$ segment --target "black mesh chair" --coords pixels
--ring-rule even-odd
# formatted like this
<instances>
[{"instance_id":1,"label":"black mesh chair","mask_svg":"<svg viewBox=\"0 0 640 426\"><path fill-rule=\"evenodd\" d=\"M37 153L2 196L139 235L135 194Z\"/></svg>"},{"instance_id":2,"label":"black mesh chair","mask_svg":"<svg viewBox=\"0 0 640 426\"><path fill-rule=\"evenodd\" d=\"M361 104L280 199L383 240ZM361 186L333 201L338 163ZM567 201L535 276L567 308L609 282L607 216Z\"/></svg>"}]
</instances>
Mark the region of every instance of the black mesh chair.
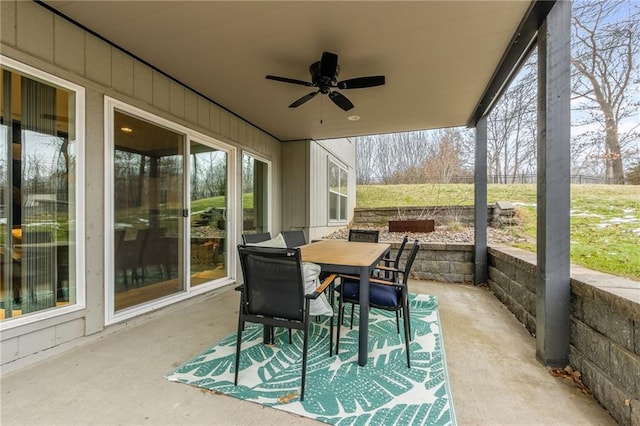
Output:
<instances>
[{"instance_id":1,"label":"black mesh chair","mask_svg":"<svg viewBox=\"0 0 640 426\"><path fill-rule=\"evenodd\" d=\"M299 247L303 245L307 244L305 235L303 230L294 230L292 231L282 231L281 233L285 241L287 248L292 248Z\"/></svg>"},{"instance_id":2,"label":"black mesh chair","mask_svg":"<svg viewBox=\"0 0 640 426\"><path fill-rule=\"evenodd\" d=\"M301 260L300 249L260 247L239 245L238 249L244 280L243 285L236 288L241 294L239 313L235 363L235 374L234 385L238 384L238 370L241 347L242 334L245 322L260 323L269 328L278 327L292 328L302 330L303 334L302 371L300 401L304 399L307 357L310 300L318 298L323 291L334 282L336 274L329 275L312 293L306 294ZM333 316L330 316L329 355L333 355ZM266 334L272 337L272 333L268 332Z\"/></svg>"},{"instance_id":3,"label":"black mesh chair","mask_svg":"<svg viewBox=\"0 0 640 426\"><path fill-rule=\"evenodd\" d=\"M271 236L269 232L264 233L248 234L243 234L242 236L243 244L253 244L261 242L270 240Z\"/></svg>"},{"instance_id":4,"label":"black mesh chair","mask_svg":"<svg viewBox=\"0 0 640 426\"><path fill-rule=\"evenodd\" d=\"M397 252L395 258L387 257L381 259L381 263L376 267L376 271L379 275L378 278L382 278L388 280L395 281L397 278L397 273L399 272L400 262L404 249L409 239L408 235L405 235Z\"/></svg>"},{"instance_id":5,"label":"black mesh chair","mask_svg":"<svg viewBox=\"0 0 640 426\"><path fill-rule=\"evenodd\" d=\"M408 369L410 366L410 353L409 344L411 332L410 329L410 316L408 300L408 282L410 271L420 247L419 241L415 239L404 270L398 270L396 281L388 281L374 278L370 278L369 297L369 304L371 308L376 308L391 311L395 311L397 328L398 333L400 333L399 320L399 314L402 310L403 316L407 362ZM344 314L343 311L343 303L359 304L359 294L360 290L359 277L347 275L339 275L342 280L341 284L335 290L339 292L338 321L336 345L336 353L338 353L339 345L340 330ZM402 279L398 278L402 275Z\"/></svg>"},{"instance_id":6,"label":"black mesh chair","mask_svg":"<svg viewBox=\"0 0 640 426\"><path fill-rule=\"evenodd\" d=\"M352 229L350 228L348 239L349 241L360 242L368 242L377 243L379 239L379 231L377 230Z\"/></svg>"}]
</instances>

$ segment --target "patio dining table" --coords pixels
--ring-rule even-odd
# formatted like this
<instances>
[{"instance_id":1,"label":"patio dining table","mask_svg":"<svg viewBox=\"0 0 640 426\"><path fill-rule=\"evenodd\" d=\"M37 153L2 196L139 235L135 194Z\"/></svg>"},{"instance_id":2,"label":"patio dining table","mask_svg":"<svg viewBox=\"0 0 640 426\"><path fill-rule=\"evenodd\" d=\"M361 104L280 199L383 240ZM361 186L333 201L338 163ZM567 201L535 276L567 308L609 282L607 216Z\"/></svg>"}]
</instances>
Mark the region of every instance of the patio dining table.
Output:
<instances>
[{"instance_id":1,"label":"patio dining table","mask_svg":"<svg viewBox=\"0 0 640 426\"><path fill-rule=\"evenodd\" d=\"M342 273L360 276L360 291L359 344L358 363L361 367L366 365L368 356L369 286L369 278L374 268L390 250L390 244L384 243L355 242L340 240L321 240L300 247L302 260L320 265L323 272Z\"/></svg>"}]
</instances>

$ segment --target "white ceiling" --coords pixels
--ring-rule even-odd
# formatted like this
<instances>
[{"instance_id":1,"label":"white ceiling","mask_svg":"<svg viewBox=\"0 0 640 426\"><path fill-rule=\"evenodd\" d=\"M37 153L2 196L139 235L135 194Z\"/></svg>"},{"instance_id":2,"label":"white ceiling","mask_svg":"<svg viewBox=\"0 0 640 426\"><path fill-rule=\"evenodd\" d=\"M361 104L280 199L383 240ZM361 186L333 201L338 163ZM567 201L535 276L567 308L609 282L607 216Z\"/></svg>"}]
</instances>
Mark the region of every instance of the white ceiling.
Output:
<instances>
[{"instance_id":1,"label":"white ceiling","mask_svg":"<svg viewBox=\"0 0 640 426\"><path fill-rule=\"evenodd\" d=\"M529 0L493 1L227 1L74 1L45 1L51 7L281 140L319 139L426 129L465 125L473 113L530 4ZM287 108L289 104L314 89L265 79L267 73L310 82L309 66L320 58L324 50L337 53L341 69L339 80L371 75L386 75L386 86L341 91L356 107L345 113L322 94L296 109ZM360 115L360 121L348 121L350 115Z\"/></svg>"}]
</instances>

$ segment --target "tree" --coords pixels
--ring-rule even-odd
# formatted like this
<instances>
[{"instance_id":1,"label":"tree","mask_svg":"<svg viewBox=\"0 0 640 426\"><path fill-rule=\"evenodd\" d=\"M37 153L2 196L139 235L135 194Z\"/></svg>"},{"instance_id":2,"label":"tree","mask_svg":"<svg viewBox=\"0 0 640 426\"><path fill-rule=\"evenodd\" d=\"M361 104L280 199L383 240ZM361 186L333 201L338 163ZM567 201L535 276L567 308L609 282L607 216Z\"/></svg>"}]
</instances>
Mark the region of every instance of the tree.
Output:
<instances>
[{"instance_id":1,"label":"tree","mask_svg":"<svg viewBox=\"0 0 640 426\"><path fill-rule=\"evenodd\" d=\"M640 53L640 37L639 30L640 14L638 6L626 0L594 1L582 1L574 3L572 49L572 63L574 67L574 97L582 102L579 107L583 112L583 124L598 124L604 137L604 144L601 155L605 163L607 176L615 183L624 183L624 146L633 138L620 133L620 121L636 114L640 103L630 97L630 90L634 84L638 83L638 64Z\"/></svg>"},{"instance_id":2,"label":"tree","mask_svg":"<svg viewBox=\"0 0 640 426\"><path fill-rule=\"evenodd\" d=\"M507 90L506 90L489 115L487 122L487 149L488 173L497 177L496 183L514 183L519 174L535 174L536 160L536 112L537 108L536 97L537 88L536 83L536 55L531 55Z\"/></svg>"}]
</instances>

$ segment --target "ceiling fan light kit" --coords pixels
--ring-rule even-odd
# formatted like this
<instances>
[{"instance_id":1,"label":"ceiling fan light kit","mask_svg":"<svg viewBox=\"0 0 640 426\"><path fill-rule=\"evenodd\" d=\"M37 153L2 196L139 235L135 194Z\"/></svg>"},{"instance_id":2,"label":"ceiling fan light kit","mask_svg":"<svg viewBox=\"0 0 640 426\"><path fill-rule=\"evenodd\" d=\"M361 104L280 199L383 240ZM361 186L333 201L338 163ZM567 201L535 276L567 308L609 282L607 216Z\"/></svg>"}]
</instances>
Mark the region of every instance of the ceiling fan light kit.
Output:
<instances>
[{"instance_id":1,"label":"ceiling fan light kit","mask_svg":"<svg viewBox=\"0 0 640 426\"><path fill-rule=\"evenodd\" d=\"M339 107L345 111L351 110L354 106L349 99L340 93L331 89L338 89L345 90L380 86L385 84L385 75L361 77L339 81L340 66L338 64L338 56L332 52L323 52L321 60L313 63L309 68L311 76L311 82L284 77L268 75L264 78L287 83L317 88L318 89L305 95L290 104L288 108L296 108L305 103L317 95L318 93L326 95Z\"/></svg>"}]
</instances>

